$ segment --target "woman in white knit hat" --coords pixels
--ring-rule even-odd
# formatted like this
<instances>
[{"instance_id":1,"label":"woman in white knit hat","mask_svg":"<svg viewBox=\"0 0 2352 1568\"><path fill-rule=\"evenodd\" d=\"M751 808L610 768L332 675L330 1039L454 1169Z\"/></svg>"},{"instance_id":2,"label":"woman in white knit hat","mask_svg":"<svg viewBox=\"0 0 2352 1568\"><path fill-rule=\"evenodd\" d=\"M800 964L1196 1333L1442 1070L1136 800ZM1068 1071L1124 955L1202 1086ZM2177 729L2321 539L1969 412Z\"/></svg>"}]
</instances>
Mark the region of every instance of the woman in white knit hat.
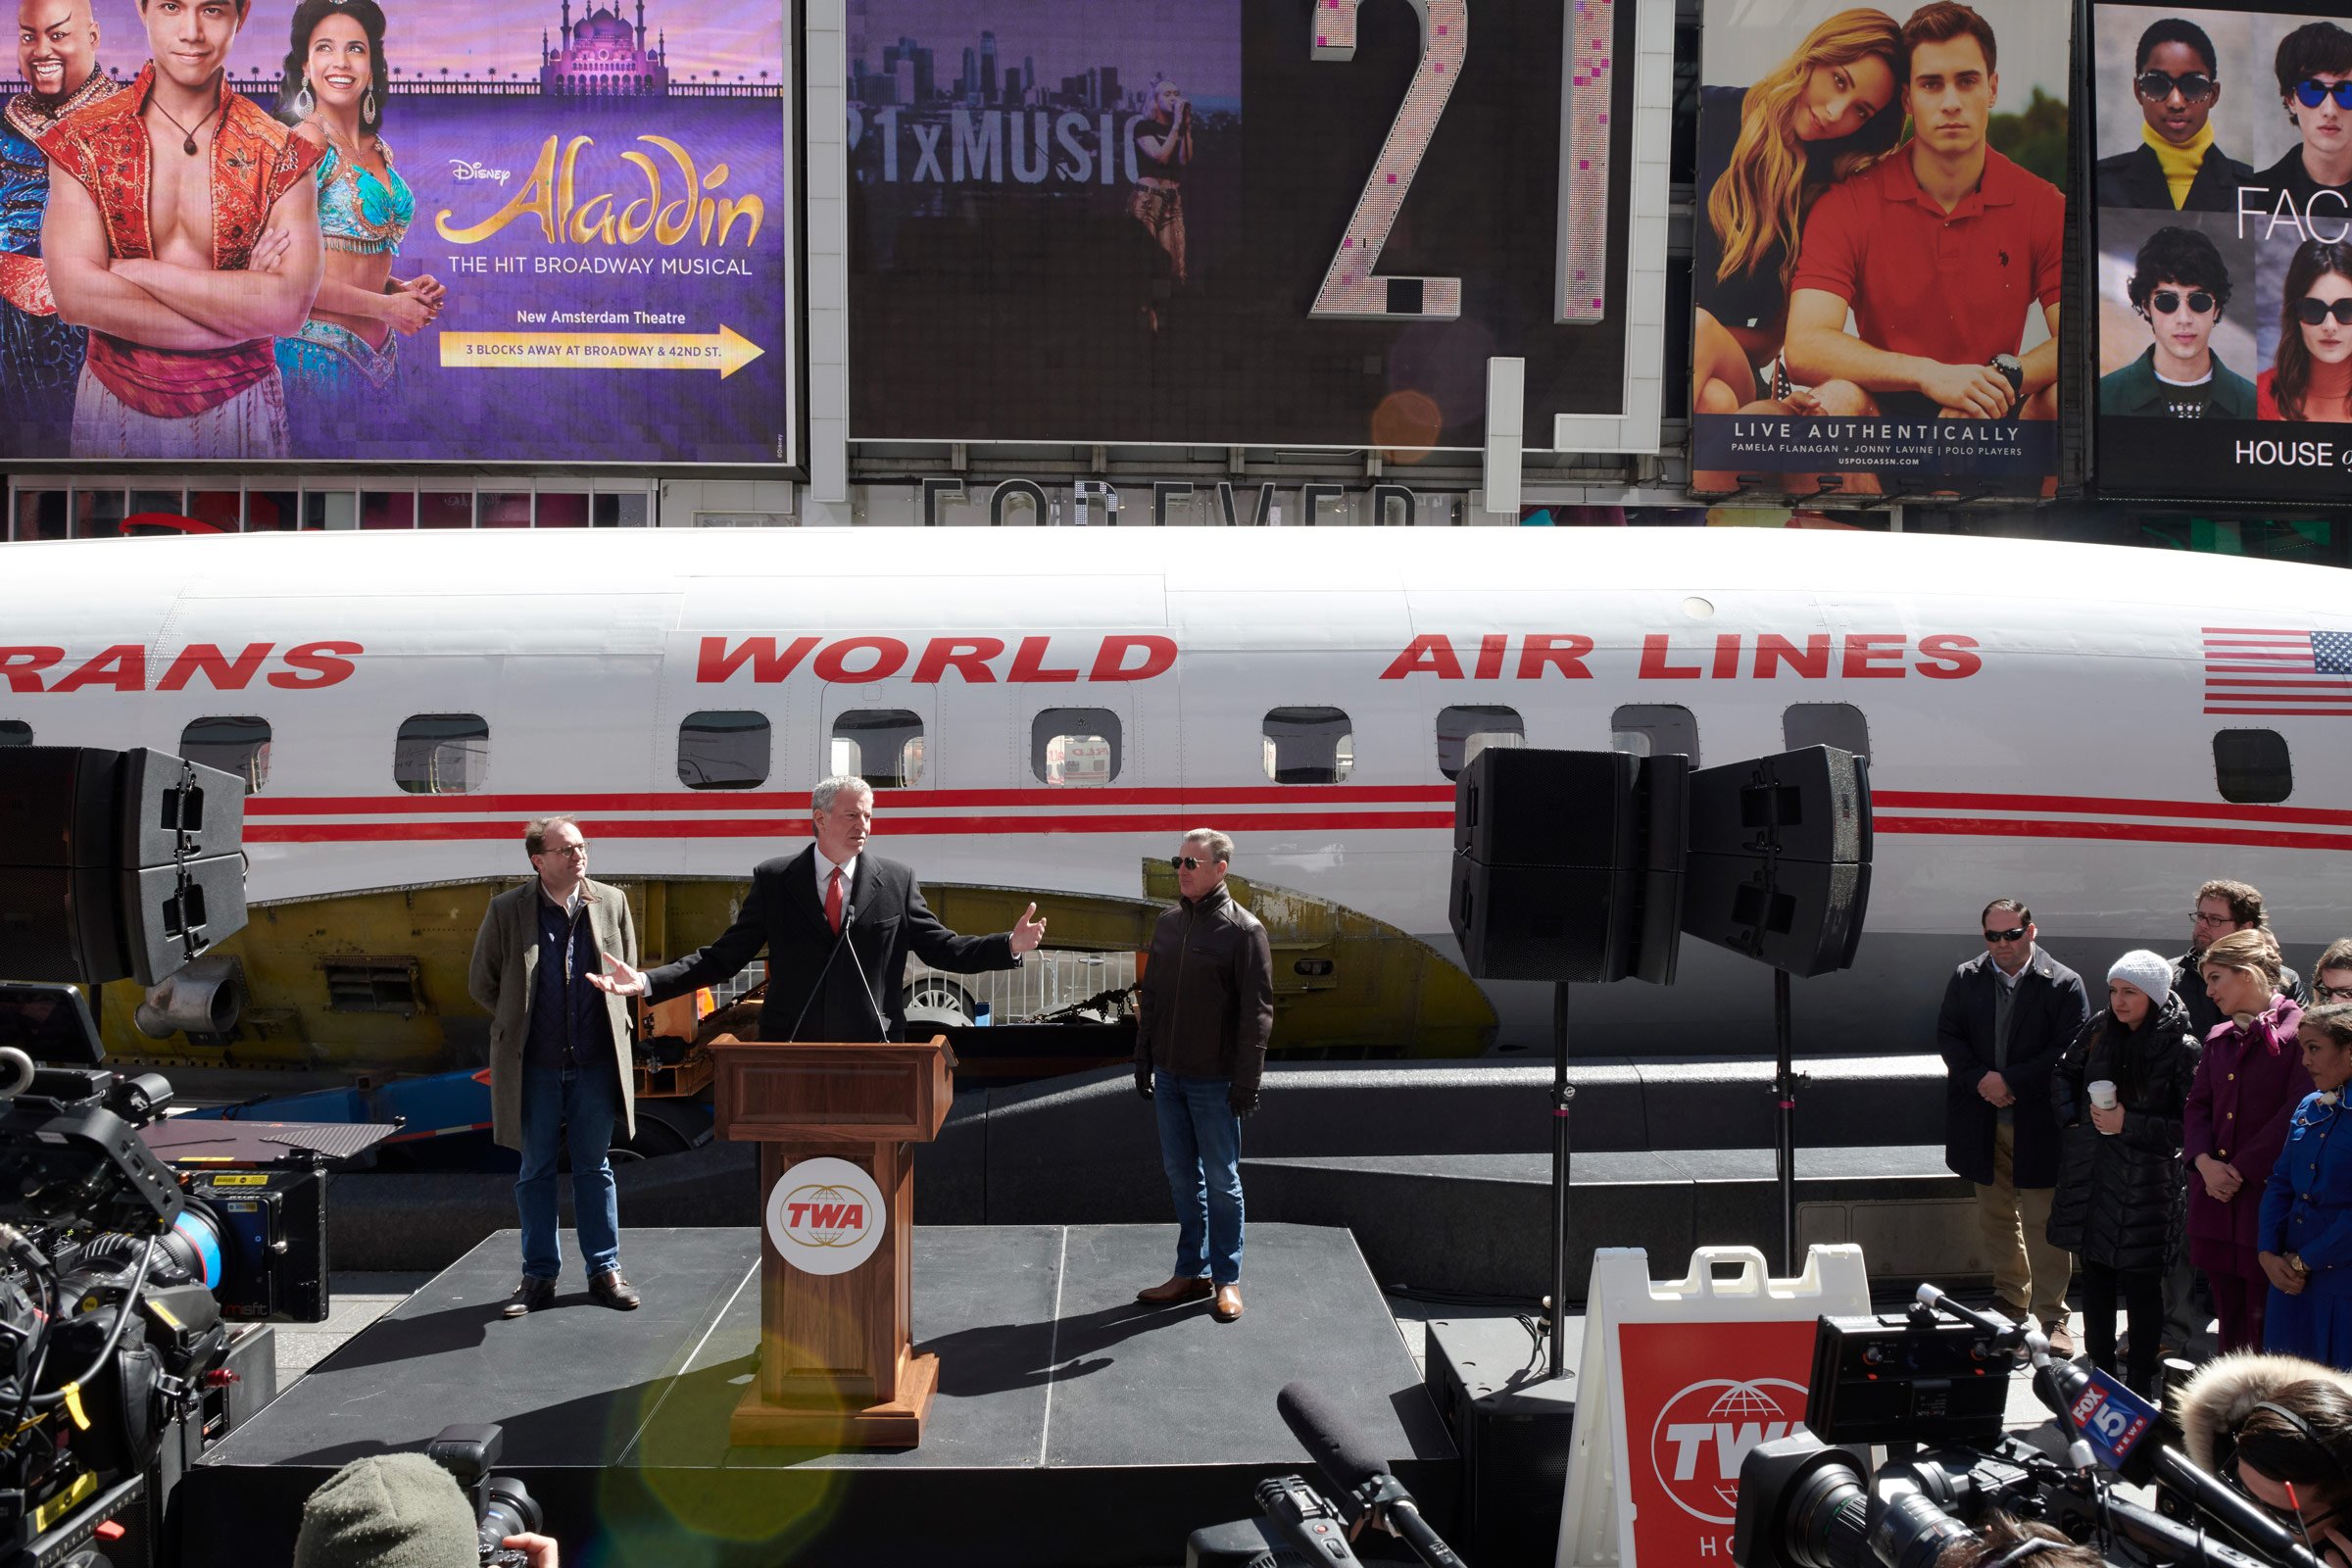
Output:
<instances>
[{"instance_id":1,"label":"woman in white knit hat","mask_svg":"<svg viewBox=\"0 0 2352 1568\"><path fill-rule=\"evenodd\" d=\"M2048 1227L2049 1241L2078 1254L2086 1346L2094 1365L2115 1374L2116 1311L2120 1296L2132 1326L2128 1382L2144 1396L2152 1392L2162 1311L2162 1280L2180 1236L2182 1117L2199 1054L2185 1008L2171 989L2171 961L2152 952L2136 949L2117 960L2108 973L2108 1006L2089 1020L2053 1070L2050 1093L2062 1139L2060 1173Z\"/></svg>"}]
</instances>

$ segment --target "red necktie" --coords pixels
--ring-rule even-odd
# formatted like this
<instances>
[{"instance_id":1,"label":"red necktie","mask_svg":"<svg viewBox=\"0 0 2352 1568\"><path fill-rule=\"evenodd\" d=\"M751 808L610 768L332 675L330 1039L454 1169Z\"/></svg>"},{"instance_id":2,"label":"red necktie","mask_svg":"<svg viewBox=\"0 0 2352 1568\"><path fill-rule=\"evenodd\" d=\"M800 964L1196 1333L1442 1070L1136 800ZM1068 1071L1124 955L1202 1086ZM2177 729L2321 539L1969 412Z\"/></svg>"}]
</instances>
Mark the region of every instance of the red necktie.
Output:
<instances>
[{"instance_id":1,"label":"red necktie","mask_svg":"<svg viewBox=\"0 0 2352 1568\"><path fill-rule=\"evenodd\" d=\"M842 927L843 904L841 885L842 871L836 866L830 873L825 904L825 913L831 927L837 936Z\"/></svg>"}]
</instances>

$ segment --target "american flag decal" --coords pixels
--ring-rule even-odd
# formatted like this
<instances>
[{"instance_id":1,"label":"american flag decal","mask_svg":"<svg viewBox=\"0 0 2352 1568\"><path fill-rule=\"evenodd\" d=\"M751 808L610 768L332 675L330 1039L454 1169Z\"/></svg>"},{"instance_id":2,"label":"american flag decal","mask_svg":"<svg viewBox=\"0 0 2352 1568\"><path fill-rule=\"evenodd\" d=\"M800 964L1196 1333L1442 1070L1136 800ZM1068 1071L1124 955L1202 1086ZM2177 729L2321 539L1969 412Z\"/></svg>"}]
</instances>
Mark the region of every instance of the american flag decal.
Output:
<instances>
[{"instance_id":1,"label":"american flag decal","mask_svg":"<svg viewBox=\"0 0 2352 1568\"><path fill-rule=\"evenodd\" d=\"M2206 714L2352 716L2352 633L2280 628L2206 627L2202 629Z\"/></svg>"}]
</instances>

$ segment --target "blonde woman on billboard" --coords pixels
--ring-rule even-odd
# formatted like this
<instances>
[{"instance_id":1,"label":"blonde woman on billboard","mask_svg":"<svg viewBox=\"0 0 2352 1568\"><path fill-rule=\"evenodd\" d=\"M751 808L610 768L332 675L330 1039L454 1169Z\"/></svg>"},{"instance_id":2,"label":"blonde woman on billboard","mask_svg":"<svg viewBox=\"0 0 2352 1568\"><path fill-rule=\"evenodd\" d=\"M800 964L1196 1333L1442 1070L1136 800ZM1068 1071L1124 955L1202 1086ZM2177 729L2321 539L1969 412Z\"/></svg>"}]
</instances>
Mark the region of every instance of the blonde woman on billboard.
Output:
<instances>
[{"instance_id":1,"label":"blonde woman on billboard","mask_svg":"<svg viewBox=\"0 0 2352 1568\"><path fill-rule=\"evenodd\" d=\"M328 457L350 445L341 423L353 414L352 398L388 393L399 366L393 334L415 334L432 322L445 301L445 289L432 275L394 279L391 269L416 209L412 190L393 165L392 149L379 135L390 76L384 54L386 20L376 0L303 0L294 10L279 113L294 122L294 134L323 152L315 172L325 270L312 313L297 336L278 339L275 353L285 384L296 454Z\"/></svg>"},{"instance_id":2,"label":"blonde woman on billboard","mask_svg":"<svg viewBox=\"0 0 2352 1568\"><path fill-rule=\"evenodd\" d=\"M2280 332L2272 367L2257 377L2257 417L2266 420L2352 422L2352 241L2311 239L2297 248L2289 262L2283 285Z\"/></svg>"},{"instance_id":3,"label":"blonde woman on billboard","mask_svg":"<svg viewBox=\"0 0 2352 1568\"><path fill-rule=\"evenodd\" d=\"M1149 232L1167 258L1171 287L1181 288L1187 280L1186 233L1181 185L1186 168L1193 159L1194 127L1191 104L1183 98L1177 84L1164 78L1153 81L1152 92L1152 114L1135 126L1134 146L1138 155L1139 178L1129 200L1128 211ZM1156 332L1160 316L1153 304L1143 307L1148 326Z\"/></svg>"},{"instance_id":4,"label":"blonde woman on billboard","mask_svg":"<svg viewBox=\"0 0 2352 1568\"><path fill-rule=\"evenodd\" d=\"M1868 7L1840 11L1815 25L1796 50L1748 88L1703 88L1698 174L1703 185L1716 169L1696 236L1694 264L1693 407L1700 414L1734 414L1758 398L1755 367L1774 360L1782 346L1790 277L1804 214L1818 193L1876 162L1898 142L1904 118L1895 102L1901 49L1898 23L1884 12Z\"/></svg>"}]
</instances>

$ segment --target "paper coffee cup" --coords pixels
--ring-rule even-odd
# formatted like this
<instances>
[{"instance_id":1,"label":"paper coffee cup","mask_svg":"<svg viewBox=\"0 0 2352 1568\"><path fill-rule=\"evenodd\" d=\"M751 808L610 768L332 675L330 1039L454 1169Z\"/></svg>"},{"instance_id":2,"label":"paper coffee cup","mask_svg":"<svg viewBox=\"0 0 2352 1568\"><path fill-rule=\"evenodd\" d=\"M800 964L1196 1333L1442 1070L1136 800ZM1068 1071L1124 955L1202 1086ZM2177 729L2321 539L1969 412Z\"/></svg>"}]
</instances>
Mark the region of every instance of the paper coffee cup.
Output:
<instances>
[{"instance_id":1,"label":"paper coffee cup","mask_svg":"<svg viewBox=\"0 0 2352 1568\"><path fill-rule=\"evenodd\" d=\"M2094 1107L2101 1109L2113 1108L2117 1102L2117 1093L2115 1083L2109 1080L2091 1081L2087 1086L2087 1093Z\"/></svg>"}]
</instances>

